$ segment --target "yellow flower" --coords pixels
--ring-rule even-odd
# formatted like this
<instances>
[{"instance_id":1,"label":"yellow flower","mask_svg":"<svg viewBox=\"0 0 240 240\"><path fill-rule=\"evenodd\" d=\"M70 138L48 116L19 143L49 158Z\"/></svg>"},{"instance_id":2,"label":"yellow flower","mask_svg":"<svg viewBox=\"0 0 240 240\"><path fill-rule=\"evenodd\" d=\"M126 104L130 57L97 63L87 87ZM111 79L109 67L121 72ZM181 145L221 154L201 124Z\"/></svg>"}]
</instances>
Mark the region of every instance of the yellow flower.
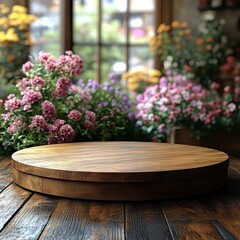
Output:
<instances>
[{"instance_id":1,"label":"yellow flower","mask_svg":"<svg viewBox=\"0 0 240 240\"><path fill-rule=\"evenodd\" d=\"M6 17L2 17L1 19L0 17L0 26L4 27L2 28L7 28L8 24L7 19Z\"/></svg>"},{"instance_id":2,"label":"yellow flower","mask_svg":"<svg viewBox=\"0 0 240 240\"><path fill-rule=\"evenodd\" d=\"M0 34L0 42L5 42L6 40L6 36L5 32L1 31Z\"/></svg>"},{"instance_id":3,"label":"yellow flower","mask_svg":"<svg viewBox=\"0 0 240 240\"><path fill-rule=\"evenodd\" d=\"M161 33L168 32L170 30L170 26L165 24L166 23L161 23L163 24L160 24L157 30L157 33Z\"/></svg>"},{"instance_id":4,"label":"yellow flower","mask_svg":"<svg viewBox=\"0 0 240 240\"><path fill-rule=\"evenodd\" d=\"M14 5L12 9L12 12L17 13L21 13L19 14L26 13L27 13L27 8L23 6L19 5Z\"/></svg>"},{"instance_id":5,"label":"yellow flower","mask_svg":"<svg viewBox=\"0 0 240 240\"><path fill-rule=\"evenodd\" d=\"M172 28L180 28L181 26L180 22L176 21L173 21L171 25L172 25Z\"/></svg>"},{"instance_id":6,"label":"yellow flower","mask_svg":"<svg viewBox=\"0 0 240 240\"><path fill-rule=\"evenodd\" d=\"M9 28L7 31L6 36L6 40L12 42L18 42L19 40L19 38L17 34L16 33L14 28Z\"/></svg>"},{"instance_id":7,"label":"yellow flower","mask_svg":"<svg viewBox=\"0 0 240 240\"><path fill-rule=\"evenodd\" d=\"M159 82L159 77L152 77L151 79L150 77L150 82L153 84L155 84Z\"/></svg>"},{"instance_id":8,"label":"yellow flower","mask_svg":"<svg viewBox=\"0 0 240 240\"><path fill-rule=\"evenodd\" d=\"M8 7L4 6L1 7L1 12L2 14L6 14L10 12L10 9Z\"/></svg>"},{"instance_id":9,"label":"yellow flower","mask_svg":"<svg viewBox=\"0 0 240 240\"><path fill-rule=\"evenodd\" d=\"M187 28L188 27L188 23L187 22L183 22L179 25L183 28Z\"/></svg>"}]
</instances>

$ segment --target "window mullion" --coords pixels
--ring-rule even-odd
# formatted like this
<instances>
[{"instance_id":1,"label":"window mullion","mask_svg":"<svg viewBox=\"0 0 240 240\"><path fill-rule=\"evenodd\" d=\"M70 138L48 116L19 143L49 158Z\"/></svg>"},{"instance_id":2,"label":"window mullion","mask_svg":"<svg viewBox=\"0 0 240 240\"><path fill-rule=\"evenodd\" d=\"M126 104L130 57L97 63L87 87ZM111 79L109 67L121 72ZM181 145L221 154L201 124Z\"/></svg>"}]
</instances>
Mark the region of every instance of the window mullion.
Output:
<instances>
[{"instance_id":1,"label":"window mullion","mask_svg":"<svg viewBox=\"0 0 240 240\"><path fill-rule=\"evenodd\" d=\"M97 53L97 60L98 64L97 71L97 80L100 84L101 80L101 75L102 66L101 68L102 60L102 48L101 50L102 44L102 0L99 0L98 3L98 36Z\"/></svg>"},{"instance_id":2,"label":"window mullion","mask_svg":"<svg viewBox=\"0 0 240 240\"><path fill-rule=\"evenodd\" d=\"M72 50L73 48L73 1L66 0L62 0L64 1L61 1L60 10L60 22L61 20L60 26L62 26L60 30L61 40L61 52L63 53L67 50Z\"/></svg>"},{"instance_id":3,"label":"window mullion","mask_svg":"<svg viewBox=\"0 0 240 240\"><path fill-rule=\"evenodd\" d=\"M126 49L125 53L126 63L126 71L130 70L129 69L129 56L130 54L129 55L130 46L129 48L130 44L130 22L129 24L130 16L130 0L127 0L126 18Z\"/></svg>"}]
</instances>

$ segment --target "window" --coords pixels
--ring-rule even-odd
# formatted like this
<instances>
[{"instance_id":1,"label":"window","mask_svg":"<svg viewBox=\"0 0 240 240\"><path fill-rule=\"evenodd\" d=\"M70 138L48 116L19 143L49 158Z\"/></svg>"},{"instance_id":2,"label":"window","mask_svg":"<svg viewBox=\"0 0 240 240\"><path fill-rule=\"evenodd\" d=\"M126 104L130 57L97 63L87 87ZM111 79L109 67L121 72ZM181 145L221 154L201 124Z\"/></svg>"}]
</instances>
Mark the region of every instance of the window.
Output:
<instances>
[{"instance_id":1,"label":"window","mask_svg":"<svg viewBox=\"0 0 240 240\"><path fill-rule=\"evenodd\" d=\"M73 0L37 0L29 2L30 11L39 17L32 27L32 31L36 44L32 49L32 54L36 56L40 50L49 51L58 56L65 50L73 49L73 51L83 57L85 66L84 67L83 79L95 79L101 82L107 81L109 72L113 71L119 75L140 65L154 67L154 59L149 47L149 37L154 34L156 27L162 20L170 22L171 14L164 14L171 11L171 1L156 0ZM164 20L160 17L166 15Z\"/></svg>"},{"instance_id":2,"label":"window","mask_svg":"<svg viewBox=\"0 0 240 240\"><path fill-rule=\"evenodd\" d=\"M40 0L33 1L29 1L29 8L31 13L38 17L36 21L31 24L31 33L34 44L31 49L31 55L37 57L39 51L43 50L48 51L52 53L57 56L60 54L61 48L60 43L59 45L60 39L60 0L46 0L48 1Z\"/></svg>"},{"instance_id":3,"label":"window","mask_svg":"<svg viewBox=\"0 0 240 240\"><path fill-rule=\"evenodd\" d=\"M140 5L138 0L91 0L79 1L75 0L73 4L73 50L84 58L85 66L85 70L83 74L83 78L92 78L101 81L106 81L109 72L113 71L120 75L127 70L139 65L145 65L152 66L153 62L149 51L148 40L150 36L154 33L154 0L142 0Z\"/></svg>"}]
</instances>

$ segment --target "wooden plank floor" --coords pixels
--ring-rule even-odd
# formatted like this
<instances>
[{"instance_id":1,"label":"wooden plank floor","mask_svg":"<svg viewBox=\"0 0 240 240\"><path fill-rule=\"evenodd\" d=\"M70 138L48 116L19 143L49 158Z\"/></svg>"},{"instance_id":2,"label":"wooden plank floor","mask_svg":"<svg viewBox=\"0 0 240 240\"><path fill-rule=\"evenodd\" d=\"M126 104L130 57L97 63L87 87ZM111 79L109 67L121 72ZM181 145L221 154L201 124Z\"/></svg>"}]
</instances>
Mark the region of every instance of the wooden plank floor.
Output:
<instances>
[{"instance_id":1,"label":"wooden plank floor","mask_svg":"<svg viewBox=\"0 0 240 240\"><path fill-rule=\"evenodd\" d=\"M9 157L1 157L0 164L0 240L24 239L40 239L73 240L77 239L106 240L116 239L137 240L163 240L167 239L212 240L218 239L235 240L240 239L240 158L230 157L229 180L228 186L216 192L201 196L182 199L146 202L118 202L84 201L55 197L33 193L20 187L13 183L11 168L11 162Z\"/></svg>"}]
</instances>

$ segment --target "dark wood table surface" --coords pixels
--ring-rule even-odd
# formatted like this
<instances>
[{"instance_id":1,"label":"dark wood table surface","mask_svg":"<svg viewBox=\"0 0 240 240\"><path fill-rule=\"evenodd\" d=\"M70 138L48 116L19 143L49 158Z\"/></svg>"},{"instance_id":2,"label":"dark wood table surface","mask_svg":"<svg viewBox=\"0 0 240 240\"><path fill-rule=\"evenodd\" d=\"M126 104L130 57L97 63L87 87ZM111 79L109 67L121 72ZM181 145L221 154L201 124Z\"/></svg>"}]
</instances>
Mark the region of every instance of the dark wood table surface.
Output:
<instances>
[{"instance_id":1,"label":"dark wood table surface","mask_svg":"<svg viewBox=\"0 0 240 240\"><path fill-rule=\"evenodd\" d=\"M212 193L190 198L142 202L115 202L93 201L84 201L58 197L54 197L35 193L24 189L16 185L13 181L12 171L10 157L1 157L0 164L0 240L23 239L54 239L58 240L85 239L99 240L104 239L154 240L177 239L181 239L196 240L201 239L212 240L217 239L235 240L240 239L240 158L230 156L229 178L228 185L221 189Z\"/></svg>"}]
</instances>

